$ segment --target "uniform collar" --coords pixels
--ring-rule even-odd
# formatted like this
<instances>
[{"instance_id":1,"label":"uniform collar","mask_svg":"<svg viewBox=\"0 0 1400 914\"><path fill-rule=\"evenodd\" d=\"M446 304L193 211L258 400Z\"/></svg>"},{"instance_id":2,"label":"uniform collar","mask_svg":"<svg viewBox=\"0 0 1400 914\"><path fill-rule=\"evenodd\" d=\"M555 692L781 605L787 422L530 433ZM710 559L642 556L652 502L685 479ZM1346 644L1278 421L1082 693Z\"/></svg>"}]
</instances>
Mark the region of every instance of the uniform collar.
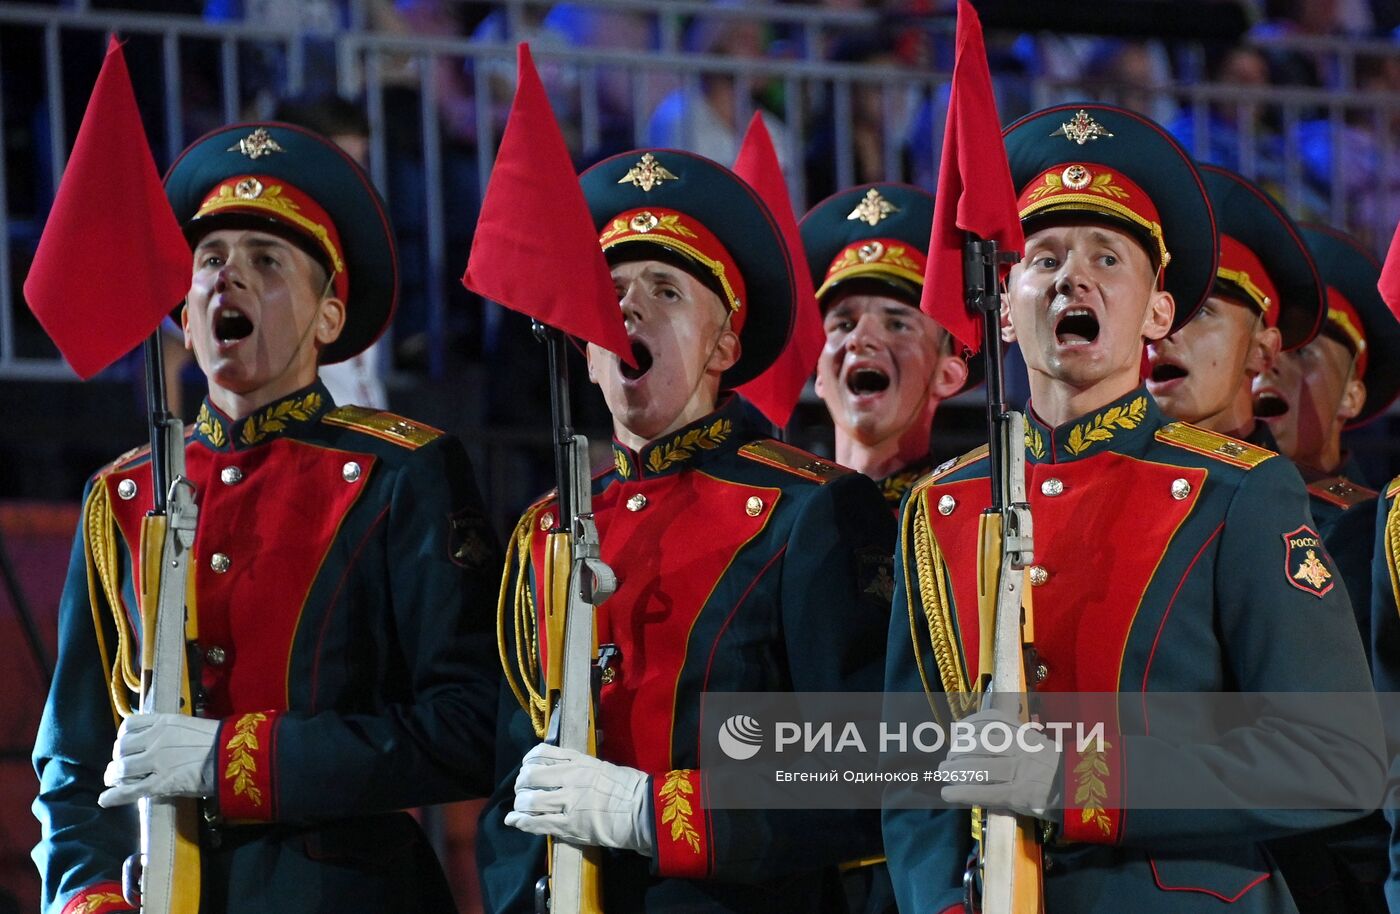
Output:
<instances>
[{"instance_id":1,"label":"uniform collar","mask_svg":"<svg viewBox=\"0 0 1400 914\"><path fill-rule=\"evenodd\" d=\"M898 508L904 497L917 481L930 472L934 466L931 455L926 455L890 475L876 481L884 499L891 508Z\"/></svg>"},{"instance_id":2,"label":"uniform collar","mask_svg":"<svg viewBox=\"0 0 1400 914\"><path fill-rule=\"evenodd\" d=\"M212 450L221 451L243 450L261 445L283 436L296 436L319 420L322 415L335 405L325 385L318 381L264 407L240 420L231 419L216 407L206 395L194 424L194 437Z\"/></svg>"},{"instance_id":3,"label":"uniform collar","mask_svg":"<svg viewBox=\"0 0 1400 914\"><path fill-rule=\"evenodd\" d=\"M742 444L752 440L753 435L745 433L746 418L739 397L730 396L713 412L690 424L650 442L637 451L633 451L614 438L613 443L614 464L618 475L628 481L667 475L703 465L733 452Z\"/></svg>"},{"instance_id":4,"label":"uniform collar","mask_svg":"<svg viewBox=\"0 0 1400 914\"><path fill-rule=\"evenodd\" d=\"M1102 407L1056 427L1050 427L1035 414L1033 404L1028 410L1025 438L1027 460L1032 463L1061 463L1090 457L1106 451L1129 452L1141 450L1164 423L1158 406L1142 385L1136 390Z\"/></svg>"}]
</instances>

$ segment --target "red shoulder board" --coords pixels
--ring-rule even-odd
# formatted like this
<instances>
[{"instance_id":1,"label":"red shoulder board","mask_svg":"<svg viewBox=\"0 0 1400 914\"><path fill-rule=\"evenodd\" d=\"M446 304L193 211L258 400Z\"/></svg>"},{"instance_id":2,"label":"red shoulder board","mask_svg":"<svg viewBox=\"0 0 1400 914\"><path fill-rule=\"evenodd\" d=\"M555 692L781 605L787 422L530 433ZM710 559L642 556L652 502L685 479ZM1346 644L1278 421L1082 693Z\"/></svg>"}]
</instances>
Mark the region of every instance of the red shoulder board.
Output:
<instances>
[{"instance_id":1,"label":"red shoulder board","mask_svg":"<svg viewBox=\"0 0 1400 914\"><path fill-rule=\"evenodd\" d=\"M1342 476L1334 476L1311 483L1307 487L1310 495L1344 509L1366 502L1379 496L1376 491L1349 480Z\"/></svg>"}]
</instances>

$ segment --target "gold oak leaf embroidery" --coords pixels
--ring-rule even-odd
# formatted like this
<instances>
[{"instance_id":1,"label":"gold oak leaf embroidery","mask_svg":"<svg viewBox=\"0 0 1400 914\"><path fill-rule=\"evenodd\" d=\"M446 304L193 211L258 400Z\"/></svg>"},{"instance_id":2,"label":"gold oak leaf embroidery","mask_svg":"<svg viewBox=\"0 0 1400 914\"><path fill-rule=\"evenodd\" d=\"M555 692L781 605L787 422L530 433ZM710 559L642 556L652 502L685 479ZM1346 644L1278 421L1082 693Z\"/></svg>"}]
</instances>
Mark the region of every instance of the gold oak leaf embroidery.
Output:
<instances>
[{"instance_id":1,"label":"gold oak leaf embroidery","mask_svg":"<svg viewBox=\"0 0 1400 914\"><path fill-rule=\"evenodd\" d=\"M261 414L253 417L244 425L240 438L243 444L251 446L258 443L268 435L285 429L289 421L307 421L319 409L322 401L319 392L313 391L302 398L287 400L270 407Z\"/></svg>"},{"instance_id":2,"label":"gold oak leaf embroidery","mask_svg":"<svg viewBox=\"0 0 1400 914\"><path fill-rule=\"evenodd\" d=\"M1109 769L1102 750L1088 750L1074 768L1077 781L1074 802L1081 810L1081 824L1094 823L1106 837L1111 833L1111 821L1105 810L1107 791L1104 781L1109 777ZM1112 747L1106 740L1102 743L1105 750Z\"/></svg>"},{"instance_id":3,"label":"gold oak leaf embroidery","mask_svg":"<svg viewBox=\"0 0 1400 914\"><path fill-rule=\"evenodd\" d=\"M1096 416L1091 420L1076 426L1072 429L1065 448L1071 455L1078 455L1087 449L1092 443L1110 440L1118 429L1132 429L1137 427L1146 415L1147 404L1146 397L1141 396L1124 406L1115 406Z\"/></svg>"},{"instance_id":4,"label":"gold oak leaf embroidery","mask_svg":"<svg viewBox=\"0 0 1400 914\"><path fill-rule=\"evenodd\" d=\"M729 435L732 429L731 422L726 419L718 419L709 426L692 429L678 436L665 446L655 449L648 455L647 462L648 468L653 472L661 472L675 464L689 459L698 450L709 450L718 447Z\"/></svg>"},{"instance_id":5,"label":"gold oak leaf embroidery","mask_svg":"<svg viewBox=\"0 0 1400 914\"><path fill-rule=\"evenodd\" d=\"M92 895L86 898L73 909L73 914L89 914L108 904L120 904L126 908L125 899L120 894L104 892Z\"/></svg>"},{"instance_id":6,"label":"gold oak leaf embroidery","mask_svg":"<svg viewBox=\"0 0 1400 914\"><path fill-rule=\"evenodd\" d=\"M207 404L202 404L196 420L198 431L207 438L216 447L223 447L226 442L226 437L221 423L217 421L209 411Z\"/></svg>"},{"instance_id":7,"label":"gold oak leaf embroidery","mask_svg":"<svg viewBox=\"0 0 1400 914\"><path fill-rule=\"evenodd\" d=\"M1026 448L1038 459L1044 459L1045 453L1043 437L1038 429L1030 425L1025 426L1024 440Z\"/></svg>"},{"instance_id":8,"label":"gold oak leaf embroidery","mask_svg":"<svg viewBox=\"0 0 1400 914\"><path fill-rule=\"evenodd\" d=\"M1114 183L1114 176L1110 171L1094 176L1088 191L1117 199L1122 199L1129 196L1128 192Z\"/></svg>"},{"instance_id":9,"label":"gold oak leaf embroidery","mask_svg":"<svg viewBox=\"0 0 1400 914\"><path fill-rule=\"evenodd\" d=\"M681 769L669 772L659 792L659 796L663 804L661 822L670 825L670 837L672 841L684 841L696 854L700 853L699 836L691 821L694 811L688 796L693 795L695 788L688 778L690 770Z\"/></svg>"},{"instance_id":10,"label":"gold oak leaf embroidery","mask_svg":"<svg viewBox=\"0 0 1400 914\"><path fill-rule=\"evenodd\" d=\"M614 456L615 466L620 476L624 479L629 479L631 476L631 468L630 461L626 454L619 450L614 450Z\"/></svg>"},{"instance_id":11,"label":"gold oak leaf embroidery","mask_svg":"<svg viewBox=\"0 0 1400 914\"><path fill-rule=\"evenodd\" d=\"M224 778L233 780L233 789L235 796L246 796L253 805L262 806L261 790L252 783L258 768L252 754L260 748L256 735L257 726L268 719L265 713L250 713L241 717L235 726L235 735L229 739L226 748L230 753L230 759L224 773Z\"/></svg>"}]
</instances>

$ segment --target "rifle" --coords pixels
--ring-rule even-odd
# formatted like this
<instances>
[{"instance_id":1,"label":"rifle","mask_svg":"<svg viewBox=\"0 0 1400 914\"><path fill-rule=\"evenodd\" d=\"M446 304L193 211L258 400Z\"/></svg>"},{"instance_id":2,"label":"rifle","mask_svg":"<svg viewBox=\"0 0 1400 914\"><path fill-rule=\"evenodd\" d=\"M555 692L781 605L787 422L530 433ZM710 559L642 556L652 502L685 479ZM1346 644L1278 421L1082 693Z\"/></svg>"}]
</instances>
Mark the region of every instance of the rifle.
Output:
<instances>
[{"instance_id":1,"label":"rifle","mask_svg":"<svg viewBox=\"0 0 1400 914\"><path fill-rule=\"evenodd\" d=\"M194 487L186 477L183 425L168 412L159 327L145 342L146 385L150 420L153 509L142 521L140 548L142 640L140 713L193 713L186 643L195 639L193 612L187 612L187 574L197 523ZM139 801L140 835L139 854L126 860L122 887L128 903L139 905L142 914L197 914L200 901L199 800L182 798L144 798Z\"/></svg>"},{"instance_id":2,"label":"rifle","mask_svg":"<svg viewBox=\"0 0 1400 914\"><path fill-rule=\"evenodd\" d=\"M1000 709L1024 721L1029 720L1027 659L1032 653L1033 631L1029 592L1022 593L1025 570L1032 561L1032 520L1025 489L1024 416L1006 407L1001 361L999 269L1020 259L1016 252L999 252L995 241L984 241L969 235L964 246L964 291L968 306L982 312L992 493L992 504L979 518L978 585L979 591L979 682L983 709ZM1044 914L1042 859L1034 818L984 809L977 853L965 874L966 910L994 914Z\"/></svg>"},{"instance_id":3,"label":"rifle","mask_svg":"<svg viewBox=\"0 0 1400 914\"><path fill-rule=\"evenodd\" d=\"M564 333L535 321L534 332L546 341L551 369L550 390L560 522L549 533L541 579L547 651L545 674L546 725L545 742L596 756L598 739L595 710L603 670L617 654L613 646L598 650L594 609L616 589L615 575L601 559L597 529L592 512L587 438L574 434L571 421ZM535 914L601 914L601 848L577 845L551 837L548 841L549 873L535 884Z\"/></svg>"}]
</instances>

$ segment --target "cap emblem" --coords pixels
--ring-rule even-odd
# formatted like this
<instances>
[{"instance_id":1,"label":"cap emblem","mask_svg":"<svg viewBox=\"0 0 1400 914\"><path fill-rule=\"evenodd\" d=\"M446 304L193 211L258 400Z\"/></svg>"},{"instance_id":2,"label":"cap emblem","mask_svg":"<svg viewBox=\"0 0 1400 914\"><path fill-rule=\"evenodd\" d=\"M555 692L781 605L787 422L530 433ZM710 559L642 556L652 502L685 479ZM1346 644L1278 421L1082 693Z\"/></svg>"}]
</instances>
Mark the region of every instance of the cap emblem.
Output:
<instances>
[{"instance_id":1,"label":"cap emblem","mask_svg":"<svg viewBox=\"0 0 1400 914\"><path fill-rule=\"evenodd\" d=\"M637 164L631 167L628 171L617 183L622 184L630 183L639 188L644 192L649 192L655 187L667 180L678 180L678 176L667 169L656 160L652 153L648 152L643 155Z\"/></svg>"},{"instance_id":2,"label":"cap emblem","mask_svg":"<svg viewBox=\"0 0 1400 914\"><path fill-rule=\"evenodd\" d=\"M1062 124L1060 128L1049 136L1063 136L1081 146L1092 140L1096 140L1101 137L1111 138L1115 135L1109 131L1091 117L1086 110L1080 109L1069 122Z\"/></svg>"},{"instance_id":3,"label":"cap emblem","mask_svg":"<svg viewBox=\"0 0 1400 914\"><path fill-rule=\"evenodd\" d=\"M258 127L250 134L226 150L230 152L239 152L255 160L266 155L285 151L269 133L264 127Z\"/></svg>"},{"instance_id":4,"label":"cap emblem","mask_svg":"<svg viewBox=\"0 0 1400 914\"><path fill-rule=\"evenodd\" d=\"M261 196L264 190L264 186L256 177L247 177L237 183L234 188L234 195L241 199L255 199Z\"/></svg>"},{"instance_id":5,"label":"cap emblem","mask_svg":"<svg viewBox=\"0 0 1400 914\"><path fill-rule=\"evenodd\" d=\"M899 212L899 208L881 196L877 189L870 188L860 202L847 216L847 220L854 221L863 221L872 227L876 225L892 213Z\"/></svg>"}]
</instances>

